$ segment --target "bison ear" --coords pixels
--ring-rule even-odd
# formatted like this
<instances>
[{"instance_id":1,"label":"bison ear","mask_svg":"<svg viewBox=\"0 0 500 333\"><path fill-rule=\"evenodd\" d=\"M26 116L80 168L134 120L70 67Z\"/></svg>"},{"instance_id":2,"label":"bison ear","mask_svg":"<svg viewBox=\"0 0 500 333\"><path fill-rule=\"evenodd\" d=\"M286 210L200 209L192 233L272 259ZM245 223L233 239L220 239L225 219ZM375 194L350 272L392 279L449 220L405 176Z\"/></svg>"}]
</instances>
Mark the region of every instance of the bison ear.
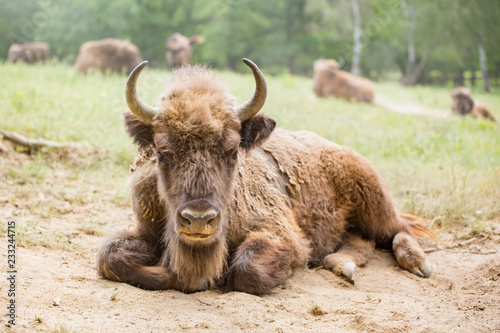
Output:
<instances>
[{"instance_id":1,"label":"bison ear","mask_svg":"<svg viewBox=\"0 0 500 333\"><path fill-rule=\"evenodd\" d=\"M123 115L124 117L125 127L127 132L133 140L135 144L142 148L148 145L153 142L153 130L151 125L147 124L142 121L130 111L126 111Z\"/></svg>"},{"instance_id":2,"label":"bison ear","mask_svg":"<svg viewBox=\"0 0 500 333\"><path fill-rule=\"evenodd\" d=\"M276 125L276 123L274 119L258 114L243 123L240 134L241 138L240 146L245 149L248 150L259 146L266 141L274 129Z\"/></svg>"}]
</instances>

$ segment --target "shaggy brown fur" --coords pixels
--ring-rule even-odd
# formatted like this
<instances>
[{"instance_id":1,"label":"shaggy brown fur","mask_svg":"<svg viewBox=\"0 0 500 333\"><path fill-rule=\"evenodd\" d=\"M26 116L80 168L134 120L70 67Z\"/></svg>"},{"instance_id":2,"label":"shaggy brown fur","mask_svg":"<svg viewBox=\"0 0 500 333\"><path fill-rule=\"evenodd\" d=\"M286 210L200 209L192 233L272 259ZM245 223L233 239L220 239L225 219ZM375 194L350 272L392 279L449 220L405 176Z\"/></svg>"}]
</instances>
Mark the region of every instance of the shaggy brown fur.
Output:
<instances>
[{"instance_id":1,"label":"shaggy brown fur","mask_svg":"<svg viewBox=\"0 0 500 333\"><path fill-rule=\"evenodd\" d=\"M495 119L491 113L483 103L474 100L469 89L465 87L458 87L453 90L450 94L452 101L452 106L451 108L453 113L461 116L468 115L475 117L481 116L485 118L489 119L495 122Z\"/></svg>"},{"instance_id":2,"label":"shaggy brown fur","mask_svg":"<svg viewBox=\"0 0 500 333\"><path fill-rule=\"evenodd\" d=\"M14 44L9 48L7 61L15 63L20 60L30 64L39 61L46 62L49 57L49 44L42 42L38 42L34 43Z\"/></svg>"},{"instance_id":3,"label":"shaggy brown fur","mask_svg":"<svg viewBox=\"0 0 500 333\"><path fill-rule=\"evenodd\" d=\"M374 99L373 85L371 81L365 78L355 76L339 69L337 61L330 59L320 59L314 62L314 81L313 90L318 97L324 97L333 96L352 101L373 103Z\"/></svg>"},{"instance_id":4,"label":"shaggy brown fur","mask_svg":"<svg viewBox=\"0 0 500 333\"><path fill-rule=\"evenodd\" d=\"M90 41L83 44L80 49L75 65L75 69L79 72L86 74L90 68L96 68L103 72L108 70L119 73L125 70L128 74L142 61L138 47L128 41L125 41L110 38L98 41Z\"/></svg>"},{"instance_id":5,"label":"shaggy brown fur","mask_svg":"<svg viewBox=\"0 0 500 333\"><path fill-rule=\"evenodd\" d=\"M234 110L234 99L212 73L198 67L186 67L176 72L173 81L160 99L158 106L161 111L154 119L152 125L145 124L130 112L124 113L127 131L139 146L139 155L133 168L131 196L138 226L135 231L118 234L105 242L97 253L97 269L103 277L132 284L147 289L176 289L187 292L215 288L244 291L255 294L266 294L288 278L293 268L307 263L321 265L353 281L354 266L367 264L376 244L393 250L400 265L419 275L430 276L430 268L419 245L413 238L410 224L399 218L386 184L367 160L350 149L338 145L309 132L291 132L281 129L274 130L275 122L268 117L257 115L241 124ZM184 219L186 212L194 216L213 214L198 226L198 218Z\"/></svg>"},{"instance_id":6,"label":"shaggy brown fur","mask_svg":"<svg viewBox=\"0 0 500 333\"><path fill-rule=\"evenodd\" d=\"M168 62L173 69L186 65L189 65L191 59L192 51L192 46L199 43L203 43L204 37L196 35L189 38L184 36L179 33L173 33L167 40L165 45L166 57Z\"/></svg>"}]
</instances>

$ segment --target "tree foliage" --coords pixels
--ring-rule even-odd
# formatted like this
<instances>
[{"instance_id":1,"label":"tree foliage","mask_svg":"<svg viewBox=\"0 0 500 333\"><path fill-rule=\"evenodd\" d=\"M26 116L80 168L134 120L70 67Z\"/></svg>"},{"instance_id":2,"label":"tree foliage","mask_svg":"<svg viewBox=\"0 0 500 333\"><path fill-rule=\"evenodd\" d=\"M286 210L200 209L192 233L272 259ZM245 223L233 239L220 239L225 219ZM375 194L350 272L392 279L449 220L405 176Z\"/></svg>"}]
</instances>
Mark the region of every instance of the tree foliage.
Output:
<instances>
[{"instance_id":1,"label":"tree foliage","mask_svg":"<svg viewBox=\"0 0 500 333\"><path fill-rule=\"evenodd\" d=\"M348 69L352 65L354 20L350 0L136 0L22 0L16 1L0 0L0 55L5 58L10 44L29 41L45 41L50 44L52 56L73 62L81 45L86 41L111 37L127 39L139 46L143 58L150 60L153 66L167 67L163 46L170 33L179 32L187 36L196 34L205 36L205 43L195 46L194 61L206 63L216 67L242 70L241 57L250 57L273 73L291 72L311 75L314 60L320 58L336 58ZM458 84L480 70L479 52L481 43L485 51L487 69L492 77L500 78L500 38L496 26L500 12L500 2L496 0L358 0L360 10L362 51L360 65L361 74L377 79L398 72L409 84L454 81ZM414 16L408 15L408 5L414 10ZM409 35L413 48L409 57Z\"/></svg>"}]
</instances>

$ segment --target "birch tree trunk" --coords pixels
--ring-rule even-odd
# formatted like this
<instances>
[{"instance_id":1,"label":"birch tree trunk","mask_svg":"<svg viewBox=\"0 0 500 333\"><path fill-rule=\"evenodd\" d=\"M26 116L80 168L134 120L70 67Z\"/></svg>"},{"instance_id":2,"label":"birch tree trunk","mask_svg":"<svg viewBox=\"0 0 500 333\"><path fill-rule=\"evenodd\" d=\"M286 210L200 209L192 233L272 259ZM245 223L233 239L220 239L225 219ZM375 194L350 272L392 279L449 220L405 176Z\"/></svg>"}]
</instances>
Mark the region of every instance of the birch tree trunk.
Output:
<instances>
[{"instance_id":1,"label":"birch tree trunk","mask_svg":"<svg viewBox=\"0 0 500 333\"><path fill-rule=\"evenodd\" d=\"M477 33L478 41L478 46L479 56L480 66L482 74L483 85L486 92L490 92L489 78L487 64L487 59L486 54L483 43L483 38L482 33L478 31Z\"/></svg>"},{"instance_id":2,"label":"birch tree trunk","mask_svg":"<svg viewBox=\"0 0 500 333\"><path fill-rule=\"evenodd\" d=\"M407 46L408 60L406 72L409 73L413 71L415 67L415 54L414 35L416 27L417 18L416 11L414 5L413 0L401 0L401 6L406 20L407 30Z\"/></svg>"},{"instance_id":3,"label":"birch tree trunk","mask_svg":"<svg viewBox=\"0 0 500 333\"><path fill-rule=\"evenodd\" d=\"M359 7L358 0L351 0L352 12L353 10L354 25L353 40L354 38L353 49L353 55L351 67L351 73L354 75L359 75L360 71L360 63L362 47L362 42L361 38L362 36L361 23L361 19Z\"/></svg>"}]
</instances>

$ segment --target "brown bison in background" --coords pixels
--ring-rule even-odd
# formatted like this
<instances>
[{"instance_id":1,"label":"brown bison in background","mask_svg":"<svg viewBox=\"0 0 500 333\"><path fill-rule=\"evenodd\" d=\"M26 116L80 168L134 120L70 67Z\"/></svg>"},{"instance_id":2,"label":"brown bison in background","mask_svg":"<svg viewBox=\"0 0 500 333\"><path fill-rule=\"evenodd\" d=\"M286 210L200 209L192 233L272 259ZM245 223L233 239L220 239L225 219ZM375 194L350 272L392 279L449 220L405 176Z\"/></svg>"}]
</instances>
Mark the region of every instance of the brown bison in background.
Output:
<instances>
[{"instance_id":1,"label":"brown bison in background","mask_svg":"<svg viewBox=\"0 0 500 333\"><path fill-rule=\"evenodd\" d=\"M352 101L373 103L374 97L373 85L371 81L365 78L355 76L340 69L337 61L330 59L320 59L314 62L314 81L313 90L318 97L327 97L332 95L336 97Z\"/></svg>"},{"instance_id":2,"label":"brown bison in background","mask_svg":"<svg viewBox=\"0 0 500 333\"><path fill-rule=\"evenodd\" d=\"M452 100L452 106L451 108L453 113L459 115L463 116L469 114L474 117L482 116L495 122L495 118L493 116L484 104L478 101L475 101L472 97L470 89L463 87L458 87L451 91L450 95Z\"/></svg>"},{"instance_id":3,"label":"brown bison in background","mask_svg":"<svg viewBox=\"0 0 500 333\"><path fill-rule=\"evenodd\" d=\"M204 42L204 37L195 35L189 38L184 36L179 33L173 33L167 40L165 46L166 56L167 60L170 65L172 69L187 65L190 63L192 52L192 46L195 44Z\"/></svg>"},{"instance_id":4,"label":"brown bison in background","mask_svg":"<svg viewBox=\"0 0 500 333\"><path fill-rule=\"evenodd\" d=\"M392 250L400 266L421 277L430 277L431 269L411 230L418 227L400 218L386 184L369 161L353 151L306 131L294 132L275 128L275 121L259 113L265 102L267 90L264 76L253 62L243 59L253 72L256 82L255 92L247 102L238 106L234 105L234 98L212 72L200 67L184 67L179 70L155 107L145 104L136 93L136 81L147 62L140 64L130 75L126 89L126 100L131 111L124 114L126 130L138 146L139 154L132 169L131 196L138 224L136 230L124 230L103 243L97 253L97 269L101 276L147 289L175 289L187 292L216 288L226 291L233 290L265 295L289 277L294 267L310 264L321 265L354 283L354 267L366 264L377 245Z\"/></svg>"},{"instance_id":5,"label":"brown bison in background","mask_svg":"<svg viewBox=\"0 0 500 333\"><path fill-rule=\"evenodd\" d=\"M86 74L89 68L96 68L103 72L109 70L120 73L125 69L128 74L142 61L138 47L130 42L117 39L112 39L110 38L99 41L90 41L83 44L80 49L75 66L76 70Z\"/></svg>"},{"instance_id":6,"label":"brown bison in background","mask_svg":"<svg viewBox=\"0 0 500 333\"><path fill-rule=\"evenodd\" d=\"M15 63L20 60L30 64L39 61L46 62L49 57L49 44L42 42L36 42L34 43L14 44L10 46L8 53L7 61Z\"/></svg>"}]
</instances>

